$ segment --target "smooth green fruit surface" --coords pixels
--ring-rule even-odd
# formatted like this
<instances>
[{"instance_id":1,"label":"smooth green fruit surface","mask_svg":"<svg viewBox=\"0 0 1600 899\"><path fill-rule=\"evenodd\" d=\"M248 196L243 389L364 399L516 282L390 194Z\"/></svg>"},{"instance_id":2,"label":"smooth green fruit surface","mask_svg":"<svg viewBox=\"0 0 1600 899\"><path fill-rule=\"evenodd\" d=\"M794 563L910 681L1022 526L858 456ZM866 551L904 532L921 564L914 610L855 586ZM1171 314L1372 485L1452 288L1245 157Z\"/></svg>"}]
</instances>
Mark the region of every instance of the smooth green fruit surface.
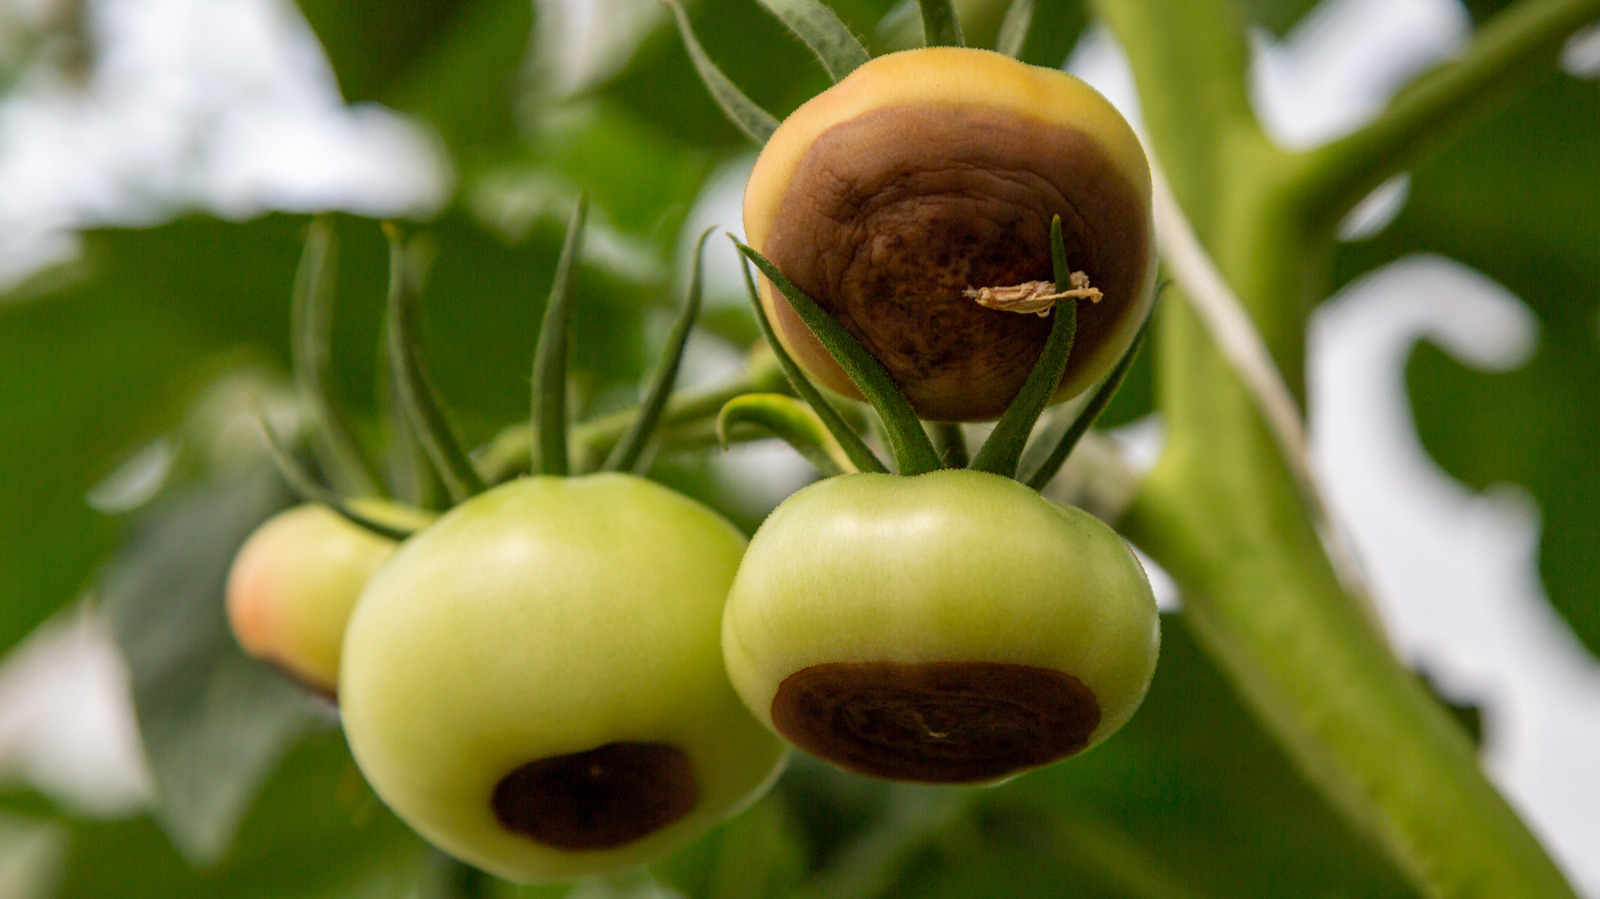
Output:
<instances>
[{"instance_id":1,"label":"smooth green fruit surface","mask_svg":"<svg viewBox=\"0 0 1600 899\"><path fill-rule=\"evenodd\" d=\"M248 653L272 664L308 687L331 697L335 695L341 643L351 611L373 573L394 551L397 543L357 526L322 505L307 504L284 511L261 526L240 549L231 568L226 589L227 614L234 636Z\"/></svg>"},{"instance_id":2,"label":"smooth green fruit surface","mask_svg":"<svg viewBox=\"0 0 1600 899\"><path fill-rule=\"evenodd\" d=\"M716 514L686 497L634 476L609 474L570 479L533 477L506 484L466 501L404 544L362 595L345 637L340 706L351 751L378 795L416 831L452 854L503 877L521 881L565 879L639 865L672 850L756 799L778 774L786 749L745 710L726 679L718 641L722 607L745 545L742 535Z\"/></svg>"},{"instance_id":3,"label":"smooth green fruit surface","mask_svg":"<svg viewBox=\"0 0 1600 899\"><path fill-rule=\"evenodd\" d=\"M1052 503L1015 481L971 470L943 470L910 478L876 474L846 475L819 482L792 496L769 517L752 540L729 596L723 623L723 648L731 680L753 713L804 750L862 774L926 782L987 782L1082 751L1115 732L1137 709L1154 674L1160 627L1154 597L1141 565L1121 537L1086 512Z\"/></svg>"}]
</instances>

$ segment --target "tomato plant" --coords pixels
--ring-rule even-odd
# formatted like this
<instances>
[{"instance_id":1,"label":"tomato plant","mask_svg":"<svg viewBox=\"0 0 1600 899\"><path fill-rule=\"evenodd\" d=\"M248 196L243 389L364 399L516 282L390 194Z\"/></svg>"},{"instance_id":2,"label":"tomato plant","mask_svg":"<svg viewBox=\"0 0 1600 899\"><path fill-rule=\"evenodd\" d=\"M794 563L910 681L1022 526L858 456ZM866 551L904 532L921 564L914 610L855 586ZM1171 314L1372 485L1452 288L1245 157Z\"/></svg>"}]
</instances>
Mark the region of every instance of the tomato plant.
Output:
<instances>
[{"instance_id":1,"label":"tomato plant","mask_svg":"<svg viewBox=\"0 0 1600 899\"><path fill-rule=\"evenodd\" d=\"M696 0L626 17L574 0L424 0L390 10L299 0L246 27L91 1L0 14L0 184L9 188L0 291L0 641L14 651L0 693L0 892L35 897L596 897L1179 896L1565 897L1596 895L1593 659L1600 646L1595 305L1600 279L1596 0L1400 0L1381 9L1351 0ZM281 551L401 548L366 581L335 684L331 650L351 596L308 562L266 566L312 601L320 643L229 633L228 568L293 496L334 511ZM1388 391L1358 411L1421 443L1364 513L1355 480L1397 472L1380 435L1333 418L1327 347L1355 310L1390 316L1360 375ZM1455 504L1431 520L1513 536L1470 552L1396 511L1405 487ZM1463 662L1434 638L1482 620L1495 665ZM702 256L709 224L739 221L738 256ZM584 196L595 211L588 249L560 219ZM67 670L101 672L102 690L50 691ZM344 708L309 699L279 668L340 694ZM206 16L254 16L271 5L222 5ZM1454 271L1448 286L1406 280L1422 269ZM1442 612L1398 614L1435 594ZM71 258L16 261L25 246Z\"/></svg>"}]
</instances>

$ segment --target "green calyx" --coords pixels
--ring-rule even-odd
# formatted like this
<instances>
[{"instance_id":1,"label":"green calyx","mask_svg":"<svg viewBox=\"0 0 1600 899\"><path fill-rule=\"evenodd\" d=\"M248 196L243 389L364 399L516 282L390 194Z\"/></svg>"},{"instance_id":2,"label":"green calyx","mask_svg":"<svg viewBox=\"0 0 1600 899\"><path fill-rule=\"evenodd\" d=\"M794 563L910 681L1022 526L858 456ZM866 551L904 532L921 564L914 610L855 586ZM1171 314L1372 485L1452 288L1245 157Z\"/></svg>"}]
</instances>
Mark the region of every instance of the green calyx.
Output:
<instances>
[{"instance_id":1,"label":"green calyx","mask_svg":"<svg viewBox=\"0 0 1600 899\"><path fill-rule=\"evenodd\" d=\"M1050 334L1027 380L976 455L968 461L964 439L955 424L935 423L943 447L936 447L897 385L869 351L844 327L754 248L735 241L736 248L774 285L813 334L842 367L878 415L900 475L912 476L944 468L966 467L1020 480L1037 490L1049 482L1116 391L1141 346L1148 321L1074 421L1037 468L1019 479L1017 470L1035 426L1066 371L1076 333L1078 293L1083 292L1067 260L1060 217L1052 219L1050 240L1055 283L1055 314ZM724 409L724 419L756 423L788 442L826 475L841 473L837 466L827 461L836 453L849 458L860 471L882 471L881 462L788 356L767 319L747 270L746 274L760 327L800 395L816 410L815 427L791 427L792 411L776 412L769 404L731 403Z\"/></svg>"}]
</instances>

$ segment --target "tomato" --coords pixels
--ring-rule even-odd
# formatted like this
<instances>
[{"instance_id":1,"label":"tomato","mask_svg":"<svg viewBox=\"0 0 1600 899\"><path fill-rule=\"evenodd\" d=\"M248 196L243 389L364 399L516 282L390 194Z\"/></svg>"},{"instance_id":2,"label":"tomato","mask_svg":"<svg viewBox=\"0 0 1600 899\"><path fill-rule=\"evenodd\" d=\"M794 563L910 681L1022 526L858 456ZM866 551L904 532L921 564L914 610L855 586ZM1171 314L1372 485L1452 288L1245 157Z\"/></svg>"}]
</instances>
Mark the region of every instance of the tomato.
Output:
<instances>
[{"instance_id":1,"label":"tomato","mask_svg":"<svg viewBox=\"0 0 1600 899\"><path fill-rule=\"evenodd\" d=\"M802 489L776 509L754 536L730 592L723 622L723 647L730 678L752 712L799 748L854 772L894 779L940 783L989 782L1081 751L1105 739L1132 715L1150 684L1158 652L1159 622L1153 594L1139 561L1117 533L1081 510L1052 503L1016 481L972 470L943 470L908 478L877 474L842 475Z\"/></svg>"},{"instance_id":2,"label":"tomato","mask_svg":"<svg viewBox=\"0 0 1600 899\"><path fill-rule=\"evenodd\" d=\"M1051 319L982 307L964 291L1054 280L1048 233L1052 216L1062 217L1068 265L1105 294L1099 302L1078 301L1077 338L1057 399L1076 395L1100 379L1128 347L1153 302L1156 261L1148 161L1132 128L1103 97L1075 77L983 50L934 46L884 55L864 64L787 117L761 150L743 199L747 240L878 357L921 418L943 421L996 419L1020 389L1050 331ZM816 379L840 394L859 398L856 388L768 281L763 281L765 310L792 356Z\"/></svg>"},{"instance_id":3,"label":"tomato","mask_svg":"<svg viewBox=\"0 0 1600 899\"><path fill-rule=\"evenodd\" d=\"M226 589L227 616L236 639L248 653L274 665L309 688L332 698L335 694L341 642L350 613L371 575L395 551L395 542L357 526L324 506L307 504L284 511L261 526L240 549L231 568ZM363 508L377 516L400 514L387 504L372 503Z\"/></svg>"},{"instance_id":4,"label":"tomato","mask_svg":"<svg viewBox=\"0 0 1600 899\"><path fill-rule=\"evenodd\" d=\"M377 794L414 829L449 853L503 877L521 881L563 879L624 868L658 857L753 801L777 776L787 750L746 711L726 679L719 644L720 613L746 542L729 523L694 501L633 475L603 474L576 478L531 477L503 485L463 502L401 547L363 592L347 632L341 676L341 709L350 750Z\"/></svg>"}]
</instances>

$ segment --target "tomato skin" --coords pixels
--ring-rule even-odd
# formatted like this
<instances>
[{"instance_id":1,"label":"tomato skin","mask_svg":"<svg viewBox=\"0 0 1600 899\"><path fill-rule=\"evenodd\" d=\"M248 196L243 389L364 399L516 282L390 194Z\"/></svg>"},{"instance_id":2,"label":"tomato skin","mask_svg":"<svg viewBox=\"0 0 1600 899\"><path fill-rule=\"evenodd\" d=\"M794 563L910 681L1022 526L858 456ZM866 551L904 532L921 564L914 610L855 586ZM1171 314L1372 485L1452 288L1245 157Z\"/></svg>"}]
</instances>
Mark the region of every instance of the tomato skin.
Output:
<instances>
[{"instance_id":1,"label":"tomato skin","mask_svg":"<svg viewBox=\"0 0 1600 899\"><path fill-rule=\"evenodd\" d=\"M944 470L909 478L877 474L846 475L819 482L795 494L771 514L753 538L730 594L723 622L723 645L730 678L750 709L770 727L780 683L814 666L884 663L986 663L1066 673L1092 691L1100 715L1083 749L1102 741L1121 726L1138 707L1153 675L1159 644L1159 620L1151 588L1138 560L1116 533L1083 511L1051 503L1021 484L990 474L967 470Z\"/></svg>"},{"instance_id":2,"label":"tomato skin","mask_svg":"<svg viewBox=\"0 0 1600 899\"><path fill-rule=\"evenodd\" d=\"M721 609L746 541L731 525L698 503L639 477L607 474L568 479L532 476L468 499L404 544L362 595L346 636L341 677L341 710L352 753L376 792L401 818L440 848L500 876L519 881L566 879L640 865L689 840L758 797L780 771L786 748L747 713L725 678L719 643ZM570 849L517 834L497 818L496 786L524 766L544 759L646 744L674 747L687 757L697 794L688 813L636 839L601 848Z\"/></svg>"},{"instance_id":3,"label":"tomato skin","mask_svg":"<svg viewBox=\"0 0 1600 899\"><path fill-rule=\"evenodd\" d=\"M276 666L311 689L330 697L335 695L341 645L348 617L369 578L395 550L396 542L366 530L321 505L306 504L281 512L255 531L239 551L230 570L226 590L227 614L233 633L246 652Z\"/></svg>"},{"instance_id":4,"label":"tomato skin","mask_svg":"<svg viewBox=\"0 0 1600 899\"><path fill-rule=\"evenodd\" d=\"M1104 299L1078 302L1077 337L1056 400L1075 396L1100 379L1126 350L1153 303L1156 266L1150 169L1137 135L1116 109L1090 86L1062 71L1024 64L1002 54L973 48L930 47L885 54L864 64L790 114L765 144L750 175L742 210L747 240L878 357L921 418L943 422L997 419L1020 388L1050 331L1050 318L981 308L962 291L1054 279L1048 236L1052 216L1061 216L1069 267L1086 272ZM762 278L762 304L782 343L811 377L844 396L861 398L853 383L769 282Z\"/></svg>"}]
</instances>

